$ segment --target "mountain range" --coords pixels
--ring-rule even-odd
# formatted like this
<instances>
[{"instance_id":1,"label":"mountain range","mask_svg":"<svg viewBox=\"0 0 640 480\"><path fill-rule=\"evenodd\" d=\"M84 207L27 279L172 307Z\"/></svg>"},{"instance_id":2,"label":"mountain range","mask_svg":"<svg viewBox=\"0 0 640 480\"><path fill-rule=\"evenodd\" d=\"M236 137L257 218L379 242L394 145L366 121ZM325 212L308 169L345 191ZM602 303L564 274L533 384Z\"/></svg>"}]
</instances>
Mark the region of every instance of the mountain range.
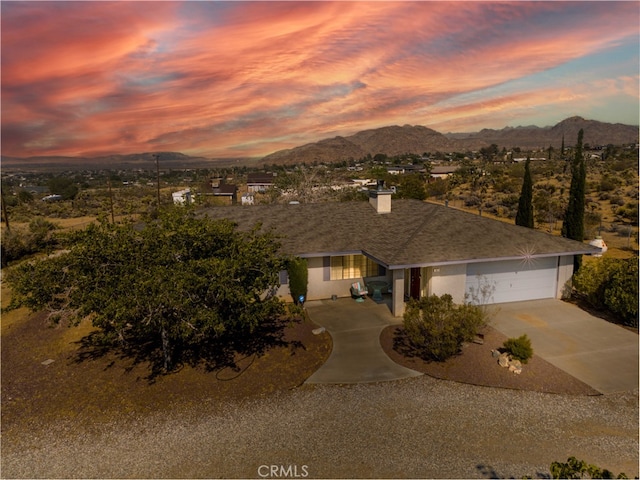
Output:
<instances>
[{"instance_id":1,"label":"mountain range","mask_svg":"<svg viewBox=\"0 0 640 480\"><path fill-rule=\"evenodd\" d=\"M570 117L553 126L544 127L530 126L508 127L499 130L487 129L471 133L440 133L427 127L418 125L390 126L361 131L349 136L339 136L272 153L261 159L250 158L214 159L190 156L175 152L162 152L92 157L30 157L26 158L2 156L2 167L7 168L44 168L81 167L94 169L103 168L154 168L156 154L160 155L161 168L206 168L238 165L247 166L262 164L283 164L288 165L306 162L334 162L352 159L356 160L369 155L373 156L380 153L393 156L411 153L467 151L480 149L495 143L500 148L545 149L549 147L560 148L564 137L565 146L575 145L579 129L584 130L584 143L593 146L611 144L617 145L637 143L639 136L638 126L608 123L576 117Z\"/></svg>"},{"instance_id":2,"label":"mountain range","mask_svg":"<svg viewBox=\"0 0 640 480\"><path fill-rule=\"evenodd\" d=\"M549 147L560 148L564 138L565 146L575 145L580 128L584 131L584 143L593 146L611 144L618 145L638 142L639 134L638 126L608 123L585 119L581 117L570 117L553 126L545 127L529 126L507 127L500 130L486 129L471 133L451 133L443 134L423 126L391 126L362 131L350 136L327 139L286 150L278 151L263 158L263 163L292 164L306 162L333 162L351 158L356 159L380 153L393 156L410 153L419 154L438 151L443 152L477 150L495 143L500 148L545 149Z\"/></svg>"}]
</instances>

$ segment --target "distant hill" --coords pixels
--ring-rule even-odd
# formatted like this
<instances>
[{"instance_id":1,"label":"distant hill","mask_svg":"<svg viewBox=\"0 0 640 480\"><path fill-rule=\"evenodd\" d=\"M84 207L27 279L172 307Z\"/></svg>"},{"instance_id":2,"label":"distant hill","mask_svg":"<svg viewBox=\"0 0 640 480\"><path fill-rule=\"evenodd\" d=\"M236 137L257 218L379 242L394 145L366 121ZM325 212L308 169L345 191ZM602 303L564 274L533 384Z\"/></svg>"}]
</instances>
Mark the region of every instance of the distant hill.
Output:
<instances>
[{"instance_id":1,"label":"distant hill","mask_svg":"<svg viewBox=\"0 0 640 480\"><path fill-rule=\"evenodd\" d=\"M391 126L362 131L350 136L327 139L286 150L278 151L263 158L262 163L291 164L306 162L331 162L352 159L356 160L369 154L374 155L381 153L392 156L410 153L419 154L438 151L445 152L475 150L494 144L508 149L514 147L529 149L536 148L561 147L563 134L566 147L576 144L578 131L582 128L584 132L584 144L597 145L638 143L638 126L605 123L572 116L552 127L525 126L521 127L507 127L500 130L484 129L479 132L442 134L425 126Z\"/></svg>"},{"instance_id":2,"label":"distant hill","mask_svg":"<svg viewBox=\"0 0 640 480\"><path fill-rule=\"evenodd\" d=\"M251 158L214 158L194 157L175 152L152 152L124 155L112 155L93 157L64 157L56 156L24 158L1 156L2 168L39 169L59 169L71 168L106 169L155 168L155 154L160 154L160 168L211 168L233 166L255 166L259 164L281 164L288 165L306 162L334 162L351 159L358 160L369 154L373 156L380 153L392 156L409 153L420 154L427 152L447 152L475 150L494 144L508 149L518 147L526 149L554 147L559 149L564 134L566 147L576 144L579 129L584 129L584 143L593 146L611 144L618 145L638 142L638 126L606 123L573 116L551 127L524 126L504 128L500 130L484 129L478 132L443 134L424 126L390 126L362 131L346 137L339 136L276 152L259 159Z\"/></svg>"},{"instance_id":3,"label":"distant hill","mask_svg":"<svg viewBox=\"0 0 640 480\"><path fill-rule=\"evenodd\" d=\"M306 162L331 162L352 159L360 159L368 154L373 155L380 153L392 156L408 153L422 153L435 150L446 151L453 151L463 146L463 142L448 138L440 133L426 127L405 125L405 126L391 126L362 131L347 137L338 137L323 140L290 149L278 151L263 158L263 163L290 164Z\"/></svg>"},{"instance_id":4,"label":"distant hill","mask_svg":"<svg viewBox=\"0 0 640 480\"><path fill-rule=\"evenodd\" d=\"M124 155L111 155L92 157L42 156L28 157L24 158L7 156L1 156L2 168L19 169L57 169L55 170L84 168L91 169L126 169L139 168L147 170L155 168L155 154L159 155L160 169L199 168L212 168L236 165L249 165L256 162L256 159L244 158L232 158L214 159L202 157L193 157L177 152L148 152Z\"/></svg>"},{"instance_id":5,"label":"distant hill","mask_svg":"<svg viewBox=\"0 0 640 480\"><path fill-rule=\"evenodd\" d=\"M460 141L475 147L496 144L500 147L545 148L552 146L556 148L561 147L563 134L565 141L565 146L571 146L575 144L579 130L584 129L584 143L594 146L611 144L618 145L638 142L638 126L606 123L575 116L564 120L554 126L541 128L536 126L516 127L507 127L500 130L484 129L479 132L471 133L452 133L446 134L447 138Z\"/></svg>"}]
</instances>

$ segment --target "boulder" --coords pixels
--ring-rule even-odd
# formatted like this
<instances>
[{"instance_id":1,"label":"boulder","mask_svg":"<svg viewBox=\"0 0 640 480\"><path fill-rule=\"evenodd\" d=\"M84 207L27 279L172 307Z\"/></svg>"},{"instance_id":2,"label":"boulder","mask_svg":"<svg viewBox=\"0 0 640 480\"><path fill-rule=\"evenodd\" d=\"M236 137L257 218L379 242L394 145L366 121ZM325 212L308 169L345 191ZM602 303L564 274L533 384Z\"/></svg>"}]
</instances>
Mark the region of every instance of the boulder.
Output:
<instances>
[{"instance_id":1,"label":"boulder","mask_svg":"<svg viewBox=\"0 0 640 480\"><path fill-rule=\"evenodd\" d=\"M522 368L522 364L520 360L516 359L514 359L509 362L510 367L511 366L513 366L517 369L521 369Z\"/></svg>"},{"instance_id":2,"label":"boulder","mask_svg":"<svg viewBox=\"0 0 640 480\"><path fill-rule=\"evenodd\" d=\"M504 353L498 357L498 362L501 367L508 367L509 365L509 358L508 354Z\"/></svg>"}]
</instances>

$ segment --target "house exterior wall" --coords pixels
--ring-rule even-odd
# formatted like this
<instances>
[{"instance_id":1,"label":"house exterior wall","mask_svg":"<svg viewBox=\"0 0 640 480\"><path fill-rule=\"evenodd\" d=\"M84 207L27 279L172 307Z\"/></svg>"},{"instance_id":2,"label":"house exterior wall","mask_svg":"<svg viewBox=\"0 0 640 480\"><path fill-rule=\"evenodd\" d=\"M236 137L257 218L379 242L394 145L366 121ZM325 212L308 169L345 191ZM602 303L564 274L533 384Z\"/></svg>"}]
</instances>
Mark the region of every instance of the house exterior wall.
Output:
<instances>
[{"instance_id":1,"label":"house exterior wall","mask_svg":"<svg viewBox=\"0 0 640 480\"><path fill-rule=\"evenodd\" d=\"M404 294L404 285L405 281L404 279L405 273L404 269L398 269L396 270L392 270L392 314L397 317L401 317L404 313L405 309Z\"/></svg>"},{"instance_id":2,"label":"house exterior wall","mask_svg":"<svg viewBox=\"0 0 640 480\"><path fill-rule=\"evenodd\" d=\"M454 303L463 304L465 299L466 277L466 264L456 264L454 265L447 265L432 267L430 270L431 277L428 281L429 289L429 294L434 294L440 296L447 293L452 296Z\"/></svg>"},{"instance_id":3,"label":"house exterior wall","mask_svg":"<svg viewBox=\"0 0 640 480\"><path fill-rule=\"evenodd\" d=\"M315 257L307 259L308 265L308 299L313 300L326 299L331 298L333 294L341 297L350 296L350 285L359 279L334 280L330 281L330 264L327 257Z\"/></svg>"},{"instance_id":4,"label":"house exterior wall","mask_svg":"<svg viewBox=\"0 0 640 480\"><path fill-rule=\"evenodd\" d=\"M437 295L450 294L454 302L460 304L465 303L467 264L456 264L421 268L421 295ZM330 280L330 266L329 257L314 257L307 259L308 267L308 291L307 300L315 300L328 299L335 295L339 297L350 297L350 285L356 281L364 281L363 278L356 279ZM384 280L388 282L393 293L391 309L394 316L399 317L403 315L405 309L406 277L407 273L404 269L388 270L388 275L383 277L367 277L367 280ZM566 288L570 283L573 272L573 255L558 257L558 268L557 298L562 298ZM287 301L292 301L288 284L282 284L278 291L278 296Z\"/></svg>"},{"instance_id":5,"label":"house exterior wall","mask_svg":"<svg viewBox=\"0 0 640 480\"><path fill-rule=\"evenodd\" d=\"M258 193L263 193L267 191L273 184L271 183L269 184L249 184L247 187L249 192Z\"/></svg>"},{"instance_id":6,"label":"house exterior wall","mask_svg":"<svg viewBox=\"0 0 640 480\"><path fill-rule=\"evenodd\" d=\"M571 283L573 272L573 255L559 256L558 267L558 276L556 298L567 298L570 294Z\"/></svg>"},{"instance_id":7,"label":"house exterior wall","mask_svg":"<svg viewBox=\"0 0 640 480\"><path fill-rule=\"evenodd\" d=\"M348 297L351 295L350 290L351 285L357 281L367 283L362 277L353 279L335 280L330 280L330 264L329 257L314 257L307 258L308 274L308 287L307 300L315 300L328 299L335 295L338 297ZM278 296L290 301L291 297L288 285L282 285L278 291ZM374 277L367 277L367 280L382 280L391 282L390 276L378 276Z\"/></svg>"}]
</instances>

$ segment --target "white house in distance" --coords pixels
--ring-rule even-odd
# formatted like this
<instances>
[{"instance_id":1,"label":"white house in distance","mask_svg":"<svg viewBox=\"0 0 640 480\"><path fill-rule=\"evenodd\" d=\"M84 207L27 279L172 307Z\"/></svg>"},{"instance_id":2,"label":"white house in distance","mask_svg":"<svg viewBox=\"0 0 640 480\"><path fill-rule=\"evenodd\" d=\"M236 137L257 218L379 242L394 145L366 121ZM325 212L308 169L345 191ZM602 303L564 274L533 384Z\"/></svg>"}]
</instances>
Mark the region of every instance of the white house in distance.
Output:
<instances>
[{"instance_id":1,"label":"white house in distance","mask_svg":"<svg viewBox=\"0 0 640 480\"><path fill-rule=\"evenodd\" d=\"M249 173L247 179L247 184L248 192L258 192L263 193L273 186L275 181L275 176L271 173L261 173Z\"/></svg>"},{"instance_id":2,"label":"white house in distance","mask_svg":"<svg viewBox=\"0 0 640 480\"><path fill-rule=\"evenodd\" d=\"M191 204L193 200L192 195L190 189L185 189L172 193L173 203L177 205L186 205Z\"/></svg>"},{"instance_id":3,"label":"white house in distance","mask_svg":"<svg viewBox=\"0 0 640 480\"><path fill-rule=\"evenodd\" d=\"M306 258L308 263L308 301L350 296L350 285L357 281L374 286L378 294L391 294L391 311L396 316L403 315L406 299L449 293L458 304L475 297L483 287L489 287L490 294L482 299L482 303L497 303L561 297L572 275L574 255L600 253L600 248L532 229L506 223L439 205L413 200L391 200L392 192L381 187L369 191L369 204L361 202L334 202L311 204L259 205L242 207L215 207L206 210L205 215L211 218L227 218L237 223L239 229L248 230L260 222L263 229L279 235L283 253ZM290 298L288 285L282 285L278 293L284 298Z\"/></svg>"},{"instance_id":4,"label":"white house in distance","mask_svg":"<svg viewBox=\"0 0 640 480\"><path fill-rule=\"evenodd\" d=\"M438 179L438 178L443 179L447 178L461 168L458 166L435 166L431 169L430 176L431 178Z\"/></svg>"}]
</instances>

